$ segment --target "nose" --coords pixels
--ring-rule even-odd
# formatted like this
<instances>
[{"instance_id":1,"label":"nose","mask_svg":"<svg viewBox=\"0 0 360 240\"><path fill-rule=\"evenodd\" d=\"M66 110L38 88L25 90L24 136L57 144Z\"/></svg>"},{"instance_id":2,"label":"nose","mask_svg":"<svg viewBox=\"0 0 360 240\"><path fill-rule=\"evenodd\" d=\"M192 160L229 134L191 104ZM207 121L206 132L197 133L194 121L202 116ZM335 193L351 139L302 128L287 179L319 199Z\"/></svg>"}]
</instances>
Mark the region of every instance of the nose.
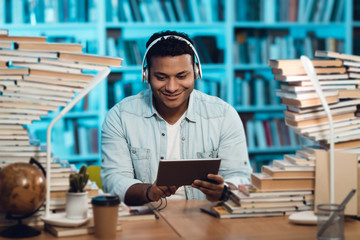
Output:
<instances>
[{"instance_id":1,"label":"nose","mask_svg":"<svg viewBox=\"0 0 360 240\"><path fill-rule=\"evenodd\" d=\"M170 93L176 92L179 86L178 83L175 78L170 78L166 84L165 86L165 90L168 92L172 92Z\"/></svg>"}]
</instances>

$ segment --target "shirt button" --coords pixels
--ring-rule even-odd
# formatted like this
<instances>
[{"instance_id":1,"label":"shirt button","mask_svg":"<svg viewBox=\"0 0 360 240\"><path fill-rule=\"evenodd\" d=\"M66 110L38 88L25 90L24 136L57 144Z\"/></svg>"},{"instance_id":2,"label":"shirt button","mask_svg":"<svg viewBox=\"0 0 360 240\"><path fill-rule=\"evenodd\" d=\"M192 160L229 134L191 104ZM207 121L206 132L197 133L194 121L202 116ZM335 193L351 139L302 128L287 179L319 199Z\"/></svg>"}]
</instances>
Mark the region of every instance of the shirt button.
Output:
<instances>
[{"instance_id":1,"label":"shirt button","mask_svg":"<svg viewBox=\"0 0 360 240\"><path fill-rule=\"evenodd\" d=\"M247 162L244 162L245 165L247 165Z\"/></svg>"},{"instance_id":2,"label":"shirt button","mask_svg":"<svg viewBox=\"0 0 360 240\"><path fill-rule=\"evenodd\" d=\"M162 136L165 136L165 133L162 133Z\"/></svg>"},{"instance_id":3,"label":"shirt button","mask_svg":"<svg viewBox=\"0 0 360 240\"><path fill-rule=\"evenodd\" d=\"M134 150L131 152L134 154L137 152Z\"/></svg>"},{"instance_id":4,"label":"shirt button","mask_svg":"<svg viewBox=\"0 0 360 240\"><path fill-rule=\"evenodd\" d=\"M184 141L185 139L183 136L181 140Z\"/></svg>"},{"instance_id":5,"label":"shirt button","mask_svg":"<svg viewBox=\"0 0 360 240\"><path fill-rule=\"evenodd\" d=\"M162 156L159 158L162 160L165 158Z\"/></svg>"}]
</instances>

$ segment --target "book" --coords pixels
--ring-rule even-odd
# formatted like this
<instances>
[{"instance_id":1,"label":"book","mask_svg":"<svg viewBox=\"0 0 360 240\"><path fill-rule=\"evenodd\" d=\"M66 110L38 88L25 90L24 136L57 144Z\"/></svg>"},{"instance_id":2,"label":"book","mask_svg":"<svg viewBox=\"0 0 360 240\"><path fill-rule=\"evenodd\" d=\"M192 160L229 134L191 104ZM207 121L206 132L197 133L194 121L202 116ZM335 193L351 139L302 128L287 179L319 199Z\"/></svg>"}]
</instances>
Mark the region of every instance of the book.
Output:
<instances>
[{"instance_id":1,"label":"book","mask_svg":"<svg viewBox=\"0 0 360 240\"><path fill-rule=\"evenodd\" d=\"M303 150L296 150L296 155L302 156L302 157L310 160L314 160L316 159L315 156L314 152L310 152L306 150L302 149Z\"/></svg>"},{"instance_id":2,"label":"book","mask_svg":"<svg viewBox=\"0 0 360 240\"><path fill-rule=\"evenodd\" d=\"M45 223L44 228L44 230L50 233L56 237L65 237L76 236L93 234L95 229L94 227L94 223L93 219L91 219L85 224L80 226L74 227L61 227L52 225ZM116 227L116 231L121 231L122 227L120 222L119 221Z\"/></svg>"},{"instance_id":3,"label":"book","mask_svg":"<svg viewBox=\"0 0 360 240\"><path fill-rule=\"evenodd\" d=\"M281 100L282 104L296 106L300 108L302 108L318 106L322 105L320 99L321 98L316 98L303 100L287 98L281 98ZM325 97L326 102L329 104L340 102L338 96L331 96L329 97Z\"/></svg>"},{"instance_id":4,"label":"book","mask_svg":"<svg viewBox=\"0 0 360 240\"><path fill-rule=\"evenodd\" d=\"M42 43L30 42L17 42L15 45L15 49L24 50L44 51L57 52L82 52L82 46L81 44L77 44L71 43L72 44L60 43L48 43L40 42Z\"/></svg>"},{"instance_id":5,"label":"book","mask_svg":"<svg viewBox=\"0 0 360 240\"><path fill-rule=\"evenodd\" d=\"M254 186L260 189L265 191L286 190L312 190L314 189L315 179L313 178L273 178L267 175L260 173L252 173L251 176L251 181Z\"/></svg>"},{"instance_id":6,"label":"book","mask_svg":"<svg viewBox=\"0 0 360 240\"><path fill-rule=\"evenodd\" d=\"M274 74L274 79L277 80L287 82L295 82L306 81L311 83L310 78L306 75L290 75ZM321 85L323 81L321 80L332 80L330 79L336 80L343 79L347 79L349 78L349 74L347 73L343 74L329 74L317 75L319 82L320 86Z\"/></svg>"},{"instance_id":7,"label":"book","mask_svg":"<svg viewBox=\"0 0 360 240\"><path fill-rule=\"evenodd\" d=\"M338 93L338 97L341 99L358 98L360 98L360 89L355 89L357 90L339 90Z\"/></svg>"},{"instance_id":8,"label":"book","mask_svg":"<svg viewBox=\"0 0 360 240\"><path fill-rule=\"evenodd\" d=\"M83 71L80 69L72 68L60 66L56 66L47 64L29 63L12 62L12 66L17 67L23 67L36 70L44 70L57 72L72 73L79 74Z\"/></svg>"},{"instance_id":9,"label":"book","mask_svg":"<svg viewBox=\"0 0 360 240\"><path fill-rule=\"evenodd\" d=\"M264 165L262 167L262 172L274 178L302 178L315 177L315 172L313 169L309 170L289 171L282 169L276 166L272 166Z\"/></svg>"},{"instance_id":10,"label":"book","mask_svg":"<svg viewBox=\"0 0 360 240\"><path fill-rule=\"evenodd\" d=\"M285 160L273 160L273 165L281 169L288 171L314 171L315 169L315 168L314 164L295 164Z\"/></svg>"},{"instance_id":11,"label":"book","mask_svg":"<svg viewBox=\"0 0 360 240\"><path fill-rule=\"evenodd\" d=\"M296 128L298 129L294 130L300 134L307 134L311 133L320 132L329 131L329 124L325 123L326 124L322 124L315 126L303 128ZM356 125L360 124L360 119L356 118L352 118L354 119L347 119L336 122L333 123L335 131L340 128L350 126L350 128L355 125Z\"/></svg>"},{"instance_id":12,"label":"book","mask_svg":"<svg viewBox=\"0 0 360 240\"><path fill-rule=\"evenodd\" d=\"M79 89L79 90L85 87L88 83L86 82L75 81L60 79L58 79L50 77L32 76L24 76L23 75L22 80L26 81L42 83L45 83L49 85L63 86L74 87L75 89Z\"/></svg>"},{"instance_id":13,"label":"book","mask_svg":"<svg viewBox=\"0 0 360 240\"><path fill-rule=\"evenodd\" d=\"M359 139L355 139L353 140L345 140L344 142L340 142L333 144L335 145L334 148L337 149L344 149L355 148L360 147L360 141ZM320 145L326 148L329 148L330 146L331 145L327 142L320 142ZM359 138L357 135L355 138Z\"/></svg>"},{"instance_id":14,"label":"book","mask_svg":"<svg viewBox=\"0 0 360 240\"><path fill-rule=\"evenodd\" d=\"M47 37L39 36L6 36L0 35L0 41L5 41L18 42L16 43L23 42L38 42L45 43L47 39Z\"/></svg>"},{"instance_id":15,"label":"book","mask_svg":"<svg viewBox=\"0 0 360 240\"><path fill-rule=\"evenodd\" d=\"M255 202L251 204L247 204L247 205L243 207L244 202L239 205L230 199L227 201L223 203L224 207L232 214L237 213L242 213L246 214L253 213L272 212L291 211L308 210L312 210L313 206L309 204L310 205L306 205L305 201L304 201L302 196L298 196L300 197L291 197L289 198L290 200L278 201L270 202L272 201L262 202ZM298 200L291 200L292 199L300 199Z\"/></svg>"},{"instance_id":16,"label":"book","mask_svg":"<svg viewBox=\"0 0 360 240\"><path fill-rule=\"evenodd\" d=\"M298 121L313 119L324 117L327 117L326 112L322 110L321 111L317 111L304 113L298 113L289 111L285 111L283 112L285 117L286 118L291 120ZM353 106L339 108L335 108L330 110L332 115L337 115L347 113L353 113L357 111L357 107L355 105Z\"/></svg>"},{"instance_id":17,"label":"book","mask_svg":"<svg viewBox=\"0 0 360 240\"><path fill-rule=\"evenodd\" d=\"M215 217L223 219L240 218L254 217L281 216L285 215L286 214L282 211L278 212L270 212L250 213L236 213L232 214L225 208L223 204L219 203L214 205L213 204L209 204L200 208L201 211Z\"/></svg>"},{"instance_id":18,"label":"book","mask_svg":"<svg viewBox=\"0 0 360 240\"><path fill-rule=\"evenodd\" d=\"M9 62L4 59L3 58L1 62L0 60L0 68L8 67L9 63Z\"/></svg>"},{"instance_id":19,"label":"book","mask_svg":"<svg viewBox=\"0 0 360 240\"><path fill-rule=\"evenodd\" d=\"M283 98L300 100L304 100L318 98L318 94L314 91L302 92L292 92L284 90L277 90L276 93L277 96ZM324 97L338 96L338 91L324 91L323 93Z\"/></svg>"},{"instance_id":20,"label":"book","mask_svg":"<svg viewBox=\"0 0 360 240\"><path fill-rule=\"evenodd\" d=\"M299 59L278 59L276 60L269 60L268 63L269 67L274 68L292 68L302 66L301 60ZM329 60L323 59L319 60L311 60L312 63L314 67L324 67L337 66L341 66L343 65L343 61L339 59L331 59Z\"/></svg>"},{"instance_id":21,"label":"book","mask_svg":"<svg viewBox=\"0 0 360 240\"><path fill-rule=\"evenodd\" d=\"M98 70L98 71L103 69L106 67L102 65L101 66L92 64L83 63L75 62L77 61L62 60L47 58L40 57L39 62L42 63L51 65L67 67L70 68L83 69Z\"/></svg>"},{"instance_id":22,"label":"book","mask_svg":"<svg viewBox=\"0 0 360 240\"><path fill-rule=\"evenodd\" d=\"M69 60L82 63L88 63L92 64L105 65L119 67L121 66L122 59L121 58L107 57L95 55L87 54L82 54L66 53L60 52L58 58L61 60Z\"/></svg>"},{"instance_id":23,"label":"book","mask_svg":"<svg viewBox=\"0 0 360 240\"><path fill-rule=\"evenodd\" d=\"M286 85L282 84L280 85L280 89L290 92L296 92L294 93L300 92L298 93L304 92L308 92L312 91L315 92L315 89L312 84L303 84L301 81L301 83L294 85ZM356 82L348 84L343 84L341 83L337 84L336 85L335 81L331 81L327 82L331 85L324 84L320 86L323 91L332 90L352 90L356 89L356 86L357 82ZM359 85L360 83L360 81L358 81ZM335 83L335 84L332 84L332 82Z\"/></svg>"},{"instance_id":24,"label":"book","mask_svg":"<svg viewBox=\"0 0 360 240\"><path fill-rule=\"evenodd\" d=\"M293 120L289 119L285 119L286 124L291 126L298 127L304 127L315 126L321 124L328 123L329 119L328 121L327 115L326 117L324 117L313 119L298 121ZM335 115L332 117L333 121L338 121L347 119L354 118L354 114L352 111L351 113L347 113L336 115Z\"/></svg>"},{"instance_id":25,"label":"book","mask_svg":"<svg viewBox=\"0 0 360 240\"><path fill-rule=\"evenodd\" d=\"M302 114L310 113L315 112L324 111L324 110L323 106L317 106L306 108L299 108L295 106L288 105L287 108L289 112L297 113ZM359 104L360 104L360 99L355 99L353 100L341 101L334 104L330 104L329 106L330 110L340 108L338 109L345 108L351 106L355 106Z\"/></svg>"},{"instance_id":26,"label":"book","mask_svg":"<svg viewBox=\"0 0 360 240\"><path fill-rule=\"evenodd\" d=\"M2 56L6 55L15 56L21 56L34 57L38 58L40 57L51 58L55 58L56 60L58 53L56 52L48 52L36 51L18 50L14 50L0 49L0 55Z\"/></svg>"},{"instance_id":27,"label":"book","mask_svg":"<svg viewBox=\"0 0 360 240\"><path fill-rule=\"evenodd\" d=\"M293 154L285 154L284 156L284 160L286 160L292 163L297 164L304 164L315 165L315 161L312 161L297 155Z\"/></svg>"},{"instance_id":28,"label":"book","mask_svg":"<svg viewBox=\"0 0 360 240\"><path fill-rule=\"evenodd\" d=\"M29 73L31 77L32 76L37 76L41 77L54 78L64 80L70 80L84 82L88 83L93 79L93 75L89 74L80 74L66 73L62 73L51 71L41 70L37 70L31 69ZM0 73L1 75L1 70Z\"/></svg>"},{"instance_id":29,"label":"book","mask_svg":"<svg viewBox=\"0 0 360 240\"><path fill-rule=\"evenodd\" d=\"M331 51L327 51L317 50L315 52L315 56L318 57L326 57L335 58L360 62L360 56L351 55L349 54L345 54Z\"/></svg>"},{"instance_id":30,"label":"book","mask_svg":"<svg viewBox=\"0 0 360 240\"><path fill-rule=\"evenodd\" d=\"M238 186L238 190L232 190L232 197L238 198L239 202L243 195L247 197L254 198L268 198L277 197L288 196L303 195L301 196L309 195L313 194L313 191L306 190L302 190L276 191L263 191L252 184L244 184Z\"/></svg>"},{"instance_id":31,"label":"book","mask_svg":"<svg viewBox=\"0 0 360 240\"><path fill-rule=\"evenodd\" d=\"M306 73L305 69L302 67L295 67L293 68L272 68L272 72L273 74L290 75L305 75ZM346 68L344 67L328 67L324 68L315 68L316 75L317 74L342 74L346 73Z\"/></svg>"},{"instance_id":32,"label":"book","mask_svg":"<svg viewBox=\"0 0 360 240\"><path fill-rule=\"evenodd\" d=\"M258 208L243 208L231 203L232 202L224 202L224 207L232 214L250 214L257 213L257 214L261 213L265 213L282 212L290 213L298 211L302 211L313 210L313 206L308 206L303 204L301 205L296 205L284 206L274 207L268 208L270 207Z\"/></svg>"},{"instance_id":33,"label":"book","mask_svg":"<svg viewBox=\"0 0 360 240\"><path fill-rule=\"evenodd\" d=\"M27 68L0 68L0 75L20 75L29 74L29 69Z\"/></svg>"}]
</instances>

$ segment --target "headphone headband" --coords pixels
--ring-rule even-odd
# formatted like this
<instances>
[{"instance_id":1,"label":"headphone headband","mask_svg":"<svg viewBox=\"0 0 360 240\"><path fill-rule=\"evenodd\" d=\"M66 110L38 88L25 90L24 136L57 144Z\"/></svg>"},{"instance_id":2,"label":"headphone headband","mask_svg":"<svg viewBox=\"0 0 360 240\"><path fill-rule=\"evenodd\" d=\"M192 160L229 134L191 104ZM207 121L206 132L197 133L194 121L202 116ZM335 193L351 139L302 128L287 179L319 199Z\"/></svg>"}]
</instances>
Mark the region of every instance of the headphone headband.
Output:
<instances>
[{"instance_id":1,"label":"headphone headband","mask_svg":"<svg viewBox=\"0 0 360 240\"><path fill-rule=\"evenodd\" d=\"M164 39L164 40L169 38L172 37L178 40L186 42L193 51L196 59L197 63L195 61L195 66L193 67L197 66L197 68L193 70L195 70L195 78L200 77L198 78L202 78L202 71L199 57L194 47L191 42L184 38L176 35L164 35L166 36L162 36L156 39L152 42L151 43L146 50L146 51L143 58L142 65L142 81L148 82L148 78L145 65L146 58L149 50L158 42Z\"/></svg>"}]
</instances>

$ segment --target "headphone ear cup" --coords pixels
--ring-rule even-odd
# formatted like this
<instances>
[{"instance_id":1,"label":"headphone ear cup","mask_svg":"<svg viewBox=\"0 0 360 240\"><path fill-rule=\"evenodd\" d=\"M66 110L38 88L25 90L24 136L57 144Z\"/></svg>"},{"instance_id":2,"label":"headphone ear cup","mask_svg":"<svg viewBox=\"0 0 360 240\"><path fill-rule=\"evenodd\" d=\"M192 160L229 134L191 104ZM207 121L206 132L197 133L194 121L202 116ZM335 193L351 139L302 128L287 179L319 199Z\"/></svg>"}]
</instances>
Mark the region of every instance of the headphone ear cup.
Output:
<instances>
[{"instance_id":1,"label":"headphone ear cup","mask_svg":"<svg viewBox=\"0 0 360 240\"><path fill-rule=\"evenodd\" d=\"M149 82L148 79L148 68L146 67L144 67L143 72L143 82L144 80L146 84L147 83Z\"/></svg>"},{"instance_id":2,"label":"headphone ear cup","mask_svg":"<svg viewBox=\"0 0 360 240\"><path fill-rule=\"evenodd\" d=\"M200 74L199 70L200 72L199 68L198 63L195 63L194 66L194 74L195 80L199 78L200 78Z\"/></svg>"}]
</instances>

